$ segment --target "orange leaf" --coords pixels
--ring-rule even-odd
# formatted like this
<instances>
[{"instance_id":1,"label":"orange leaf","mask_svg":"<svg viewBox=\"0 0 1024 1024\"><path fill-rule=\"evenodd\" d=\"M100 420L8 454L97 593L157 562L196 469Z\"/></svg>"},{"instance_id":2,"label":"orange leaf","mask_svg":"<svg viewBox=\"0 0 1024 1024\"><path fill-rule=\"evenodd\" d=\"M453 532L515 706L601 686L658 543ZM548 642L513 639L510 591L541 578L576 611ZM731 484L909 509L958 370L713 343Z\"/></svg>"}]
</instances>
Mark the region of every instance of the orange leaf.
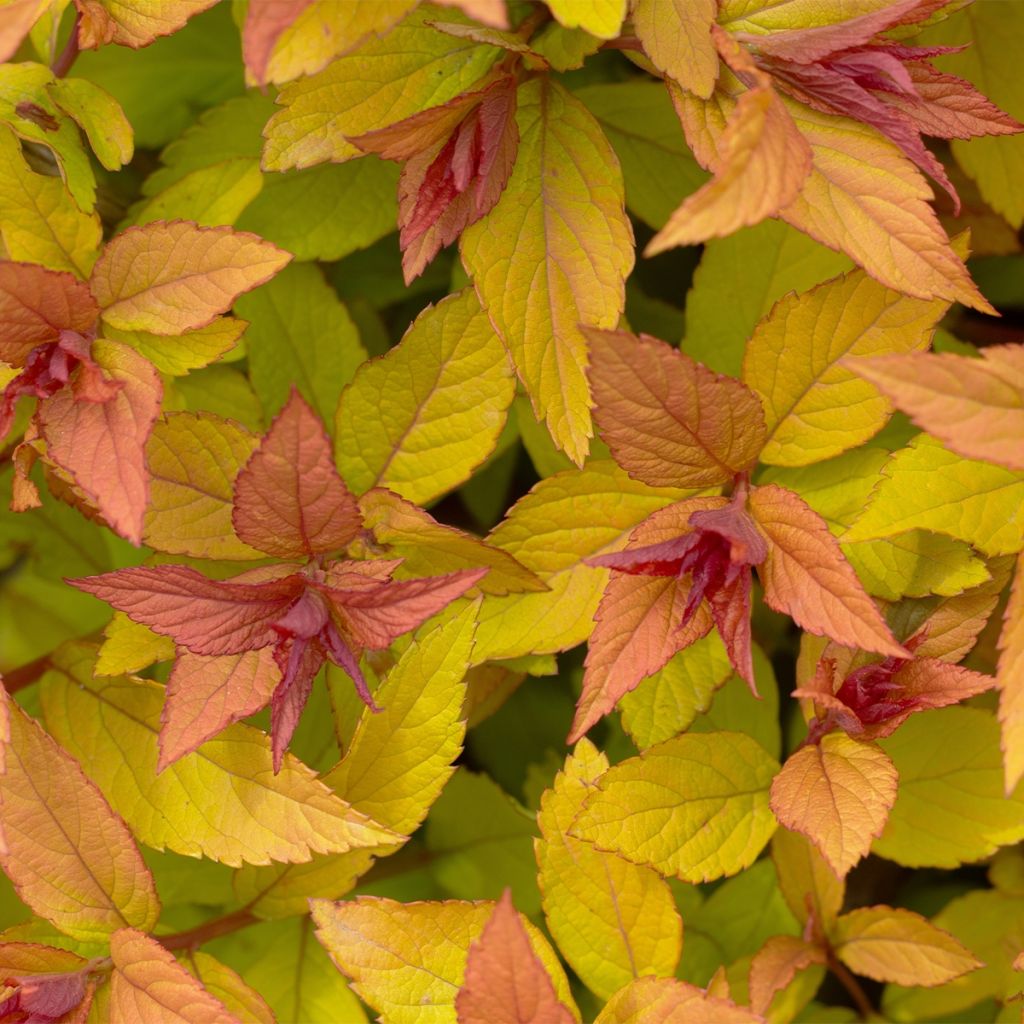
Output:
<instances>
[{"instance_id":1,"label":"orange leaf","mask_svg":"<svg viewBox=\"0 0 1024 1024\"><path fill-rule=\"evenodd\" d=\"M40 405L38 416L51 460L68 471L87 499L96 507L113 530L136 545L141 544L143 525L149 494L149 480L144 447L161 408L162 385L158 373L149 362L126 345L100 339L91 347L96 362L120 388L107 401L94 401L79 396L73 388L64 388Z\"/></svg>"},{"instance_id":2,"label":"orange leaf","mask_svg":"<svg viewBox=\"0 0 1024 1024\"><path fill-rule=\"evenodd\" d=\"M265 72L274 46L280 36L314 0L250 0L242 33L243 61L246 69L256 84L262 84L266 81Z\"/></svg>"},{"instance_id":3,"label":"orange leaf","mask_svg":"<svg viewBox=\"0 0 1024 1024\"><path fill-rule=\"evenodd\" d=\"M711 96L719 71L719 59L711 34L717 13L717 3L712 0L635 0L631 9L634 30L648 56L656 67L686 89L705 101Z\"/></svg>"},{"instance_id":4,"label":"orange leaf","mask_svg":"<svg viewBox=\"0 0 1024 1024\"><path fill-rule=\"evenodd\" d=\"M614 995L596 1019L594 1024L764 1024L764 1018L751 1010L737 1005L725 998L718 998L691 984L672 978L643 977L632 982Z\"/></svg>"},{"instance_id":5,"label":"orange leaf","mask_svg":"<svg viewBox=\"0 0 1024 1024\"><path fill-rule=\"evenodd\" d=\"M99 315L99 310L87 286L69 273L50 270L38 265L5 261L0 263L0 359L13 366L22 366L32 349L39 345L58 341L62 330L67 329L86 335L93 327Z\"/></svg>"},{"instance_id":6,"label":"orange leaf","mask_svg":"<svg viewBox=\"0 0 1024 1024\"><path fill-rule=\"evenodd\" d=\"M924 430L941 440L947 448L969 458L991 461L1014 469L1024 470L1024 344L1013 344L982 349L982 360L949 353L911 353L845 361L848 367L873 383Z\"/></svg>"},{"instance_id":7,"label":"orange leaf","mask_svg":"<svg viewBox=\"0 0 1024 1024\"><path fill-rule=\"evenodd\" d=\"M242 1024L239 1020L201 986L159 942L137 930L125 928L111 936L111 955L114 966L111 979L110 1004L111 1020L129 1022L133 1024Z\"/></svg>"},{"instance_id":8,"label":"orange leaf","mask_svg":"<svg viewBox=\"0 0 1024 1024\"><path fill-rule=\"evenodd\" d=\"M123 925L153 928L161 910L151 876L128 829L77 764L47 733L2 692L0 700L9 719L10 740L6 747L6 768L0 779L0 828L7 848L0 853L0 863L23 901L36 912L75 938L100 941Z\"/></svg>"},{"instance_id":9,"label":"orange leaf","mask_svg":"<svg viewBox=\"0 0 1024 1024\"><path fill-rule=\"evenodd\" d=\"M777 935L770 938L755 955L750 965L749 988L751 1008L757 1013L767 1014L772 1000L776 993L786 988L797 974L811 965L825 963L825 952L819 947L814 946L795 936Z\"/></svg>"},{"instance_id":10,"label":"orange leaf","mask_svg":"<svg viewBox=\"0 0 1024 1024\"><path fill-rule=\"evenodd\" d=\"M74 0L80 16L78 31L79 45L84 49L93 49L109 42L137 49L148 45L158 38L172 34L182 28L189 18L212 6L217 0L163 0L158 5L149 0Z\"/></svg>"},{"instance_id":11,"label":"orange leaf","mask_svg":"<svg viewBox=\"0 0 1024 1024\"><path fill-rule=\"evenodd\" d=\"M888 655L906 656L907 652L895 640L877 608L865 591L824 521L795 493L777 485L771 484L751 490L748 508L768 541L768 557L758 570L764 589L765 601L770 607L790 615L798 625L811 633L828 636L842 644Z\"/></svg>"},{"instance_id":12,"label":"orange leaf","mask_svg":"<svg viewBox=\"0 0 1024 1024\"><path fill-rule=\"evenodd\" d=\"M89 286L101 308L104 320L119 329L148 331L160 335L174 335L210 324L218 314L225 312L240 295L267 281L291 260L291 255L249 232L238 232L227 226L204 228L187 221L157 221L119 233L108 243L93 270Z\"/></svg>"},{"instance_id":13,"label":"orange leaf","mask_svg":"<svg viewBox=\"0 0 1024 1024\"><path fill-rule=\"evenodd\" d=\"M263 441L235 480L233 522L239 538L257 549L280 558L310 558L341 550L358 534L363 522L355 498L341 479L333 459L331 442L320 420L294 387L286 405L274 420Z\"/></svg>"},{"instance_id":14,"label":"orange leaf","mask_svg":"<svg viewBox=\"0 0 1024 1024\"><path fill-rule=\"evenodd\" d=\"M999 718L1002 730L1001 744L1004 755L1006 791L1010 793L1024 774L1024 553L1018 556L1016 571L999 641L1000 654L997 673L997 680L1000 693Z\"/></svg>"},{"instance_id":15,"label":"orange leaf","mask_svg":"<svg viewBox=\"0 0 1024 1024\"><path fill-rule=\"evenodd\" d=\"M731 377L718 375L664 342L650 336L585 328L591 351L590 377L596 404L594 417L617 462L634 478L654 486L710 486L726 482L755 463L765 437L764 419L758 398L745 385Z\"/></svg>"},{"instance_id":16,"label":"orange leaf","mask_svg":"<svg viewBox=\"0 0 1024 1024\"><path fill-rule=\"evenodd\" d=\"M844 876L867 853L873 839L881 834L896 798L898 774L889 757L875 744L857 742L839 731L821 737L820 743L806 746L791 756L773 781L771 791L771 808L782 825L810 837L839 876Z\"/></svg>"},{"instance_id":17,"label":"orange leaf","mask_svg":"<svg viewBox=\"0 0 1024 1024\"><path fill-rule=\"evenodd\" d=\"M455 1001L458 1024L477 1024L483 1020L491 1024L574 1024L574 1016L558 999L551 979L532 949L528 936L512 903L510 890L506 889L479 937L469 949L465 979Z\"/></svg>"},{"instance_id":18,"label":"orange leaf","mask_svg":"<svg viewBox=\"0 0 1024 1024\"><path fill-rule=\"evenodd\" d=\"M12 58L31 28L49 6L49 0L9 0L4 9L4 17L0 23L0 62L7 62Z\"/></svg>"}]
</instances>

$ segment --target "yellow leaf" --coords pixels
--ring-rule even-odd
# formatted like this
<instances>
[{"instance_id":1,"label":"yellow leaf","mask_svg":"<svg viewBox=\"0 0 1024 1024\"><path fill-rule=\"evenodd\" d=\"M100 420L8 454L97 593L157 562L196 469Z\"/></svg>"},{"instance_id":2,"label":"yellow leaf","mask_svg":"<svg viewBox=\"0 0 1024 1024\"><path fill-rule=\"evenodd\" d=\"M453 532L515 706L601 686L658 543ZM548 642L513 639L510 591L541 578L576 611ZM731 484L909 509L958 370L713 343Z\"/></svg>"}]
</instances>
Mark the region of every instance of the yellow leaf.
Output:
<instances>
[{"instance_id":1,"label":"yellow leaf","mask_svg":"<svg viewBox=\"0 0 1024 1024\"><path fill-rule=\"evenodd\" d=\"M864 513L843 537L844 543L890 536L914 529L930 530L965 541L987 555L1014 553L1024 547L1024 518L1019 514L1024 501L1024 473L978 461L967 460L943 448L935 439L920 434L890 459Z\"/></svg>"},{"instance_id":2,"label":"yellow leaf","mask_svg":"<svg viewBox=\"0 0 1024 1024\"><path fill-rule=\"evenodd\" d=\"M693 985L673 978L657 978L645 977L634 981L614 995L595 1020L595 1024L760 1024L764 1018L745 1007L738 1006L730 1000L712 995Z\"/></svg>"},{"instance_id":3,"label":"yellow leaf","mask_svg":"<svg viewBox=\"0 0 1024 1024\"><path fill-rule=\"evenodd\" d=\"M465 481L494 449L516 390L508 357L472 289L467 289L428 309L417 319L400 343L382 358L363 365L340 399L337 413L335 455L342 475L357 494L382 484L412 502L425 504Z\"/></svg>"},{"instance_id":4,"label":"yellow leaf","mask_svg":"<svg viewBox=\"0 0 1024 1024\"><path fill-rule=\"evenodd\" d=\"M205 990L221 1002L229 1012L233 1013L245 1024L277 1024L269 1007L261 995L243 981L235 971L203 952L189 950L184 965L197 979Z\"/></svg>"},{"instance_id":5,"label":"yellow leaf","mask_svg":"<svg viewBox=\"0 0 1024 1024\"><path fill-rule=\"evenodd\" d=\"M102 230L98 214L79 210L60 178L33 173L26 162L17 138L6 125L0 124L0 165L5 169L0 178L0 233L7 256L15 260L38 263L51 269L69 271L82 278L88 276L101 247Z\"/></svg>"},{"instance_id":6,"label":"yellow leaf","mask_svg":"<svg viewBox=\"0 0 1024 1024\"><path fill-rule=\"evenodd\" d=\"M104 629L104 640L99 649L94 673L103 676L111 676L137 672L157 662L174 660L175 646L170 638L156 634L146 626L132 621L124 613L115 611L114 616Z\"/></svg>"},{"instance_id":7,"label":"yellow leaf","mask_svg":"<svg viewBox=\"0 0 1024 1024\"><path fill-rule=\"evenodd\" d=\"M615 329L624 307L624 282L634 261L632 230L624 209L624 192L617 158L590 112L560 86L544 77L527 81L519 90L517 117L520 136L519 152L513 173L496 207L462 234L461 253L482 302L509 351L539 417L543 416L556 443L578 464L582 464L592 435L590 390L585 376L587 344L579 325Z\"/></svg>"},{"instance_id":8,"label":"yellow leaf","mask_svg":"<svg viewBox=\"0 0 1024 1024\"><path fill-rule=\"evenodd\" d=\"M535 844L543 906L548 927L563 956L585 984L604 1000L635 978L646 974L673 975L682 949L682 924L669 886L655 871L601 850L568 834L570 826L608 765L607 758L586 739L581 740L542 799L538 822L542 836Z\"/></svg>"},{"instance_id":9,"label":"yellow leaf","mask_svg":"<svg viewBox=\"0 0 1024 1024\"><path fill-rule=\"evenodd\" d=\"M239 157L220 161L209 166L199 168L183 175L159 193L136 204L131 208L127 222L132 225L145 225L158 220L187 219L201 226L232 225L262 190L264 179L256 159L252 157Z\"/></svg>"},{"instance_id":10,"label":"yellow leaf","mask_svg":"<svg viewBox=\"0 0 1024 1024\"><path fill-rule=\"evenodd\" d=\"M292 258L289 254L251 233L234 231L227 227L202 228L188 221L158 222L128 229L111 239L93 270L89 285L102 311L103 319L117 328L148 331L162 335L174 335L209 324L241 294L268 280Z\"/></svg>"},{"instance_id":11,"label":"yellow leaf","mask_svg":"<svg viewBox=\"0 0 1024 1024\"><path fill-rule=\"evenodd\" d=\"M217 0L164 0L156 6L149 0L76 0L79 16L79 45L84 49L92 49L112 43L137 49L148 45L161 36L170 35L183 27L189 18L212 6Z\"/></svg>"},{"instance_id":12,"label":"yellow leaf","mask_svg":"<svg viewBox=\"0 0 1024 1024\"><path fill-rule=\"evenodd\" d=\"M134 148L132 127L120 105L109 93L85 78L54 78L46 87L58 106L82 128L97 159L107 170L115 171L132 159Z\"/></svg>"},{"instance_id":13,"label":"yellow leaf","mask_svg":"<svg viewBox=\"0 0 1024 1024\"><path fill-rule=\"evenodd\" d=\"M838 920L830 937L831 944L838 958L855 972L879 981L927 987L941 984L982 966L981 962L950 935L912 911L884 906L861 907L843 915Z\"/></svg>"},{"instance_id":14,"label":"yellow leaf","mask_svg":"<svg viewBox=\"0 0 1024 1024\"><path fill-rule=\"evenodd\" d=\"M133 348L147 359L161 372L175 376L182 376L195 369L204 367L214 362L234 348L247 326L246 321L226 316L217 319L207 325L170 338L143 331L119 330L108 325L104 326L103 333L106 338L120 342Z\"/></svg>"},{"instance_id":15,"label":"yellow leaf","mask_svg":"<svg viewBox=\"0 0 1024 1024\"><path fill-rule=\"evenodd\" d=\"M1024 776L1024 553L1018 556L1010 600L1004 613L1003 626L999 641L1000 654L997 677L1000 694L999 719L1001 726L1001 747L1004 754L1006 791L1011 792Z\"/></svg>"},{"instance_id":16,"label":"yellow leaf","mask_svg":"<svg viewBox=\"0 0 1024 1024\"><path fill-rule=\"evenodd\" d=\"M816 923L827 930L839 914L845 895L845 882L838 877L813 844L801 834L780 827L774 834L771 844L771 855L777 870L779 888L788 906L801 924L806 924L812 913Z\"/></svg>"},{"instance_id":17,"label":"yellow leaf","mask_svg":"<svg viewBox=\"0 0 1024 1024\"><path fill-rule=\"evenodd\" d=\"M812 965L825 963L825 950L794 936L778 935L772 937L753 958L750 967L749 984L751 1008L758 1013L767 1015L775 995L789 986L796 974Z\"/></svg>"},{"instance_id":18,"label":"yellow leaf","mask_svg":"<svg viewBox=\"0 0 1024 1024\"><path fill-rule=\"evenodd\" d=\"M777 827L768 805L770 781L780 767L756 742L742 733L718 732L705 734L685 734L658 745L609 769L600 779L573 826L572 834L599 847L689 882L702 882L736 873L752 864Z\"/></svg>"},{"instance_id":19,"label":"yellow leaf","mask_svg":"<svg viewBox=\"0 0 1024 1024\"><path fill-rule=\"evenodd\" d=\"M266 864L271 860L304 862L317 852L340 852L394 842L399 837L359 814L329 790L308 767L287 754L280 774L273 773L269 738L260 731L241 724L232 725L194 753L185 756L156 776L163 687L134 677L92 678L93 652L84 644L71 644L60 650L40 687L46 722L60 742L91 768L93 779L144 844L170 850L190 856L204 856L231 865L246 863Z\"/></svg>"},{"instance_id":20,"label":"yellow leaf","mask_svg":"<svg viewBox=\"0 0 1024 1024\"><path fill-rule=\"evenodd\" d=\"M210 413L170 413L155 424L147 445L146 455L151 477L149 506L146 513L144 536L146 543L157 550L203 558L258 559L265 555L240 540L235 533L232 521L233 488L235 477L255 450L257 439L235 421L222 419Z\"/></svg>"},{"instance_id":21,"label":"yellow leaf","mask_svg":"<svg viewBox=\"0 0 1024 1024\"><path fill-rule=\"evenodd\" d=\"M479 936L494 907L494 903L457 901L404 903L377 897L362 896L347 902L310 901L317 937L342 972L354 980L353 990L391 1024L422 1024L426 1020L455 1022L454 1000L464 978L469 945ZM558 999L568 1006L574 1006L565 974L554 952L537 928L522 918L534 952L553 979Z\"/></svg>"},{"instance_id":22,"label":"yellow leaf","mask_svg":"<svg viewBox=\"0 0 1024 1024\"><path fill-rule=\"evenodd\" d=\"M806 746L792 755L771 784L771 807L781 825L805 835L813 841L839 876L843 877L869 850L872 840L881 833L896 796L898 773L887 755L876 744L857 742L840 731L823 736L820 743Z\"/></svg>"},{"instance_id":23,"label":"yellow leaf","mask_svg":"<svg viewBox=\"0 0 1024 1024\"><path fill-rule=\"evenodd\" d=\"M547 5L558 22L566 28L581 28L593 35L603 39L611 39L619 34L626 11L626 0L548 0Z\"/></svg>"},{"instance_id":24,"label":"yellow leaf","mask_svg":"<svg viewBox=\"0 0 1024 1024\"><path fill-rule=\"evenodd\" d=\"M918 300L883 286L862 271L854 271L800 294L785 295L757 327L747 345L742 379L762 397L769 437L760 458L774 465L797 466L820 462L863 443L884 426L892 411L891 403L839 361L848 356L865 356L927 348L936 325L950 305L946 299Z\"/></svg>"},{"instance_id":25,"label":"yellow leaf","mask_svg":"<svg viewBox=\"0 0 1024 1024\"><path fill-rule=\"evenodd\" d=\"M711 96L718 75L719 58L711 36L711 28L718 12L715 0L635 0L632 12L634 29L647 54L658 69L669 76L685 89L706 100Z\"/></svg>"},{"instance_id":26,"label":"yellow leaf","mask_svg":"<svg viewBox=\"0 0 1024 1024\"><path fill-rule=\"evenodd\" d=\"M402 120L426 108L444 103L472 87L504 52L496 47L477 45L472 38L453 38L423 23L436 15L425 9L412 14L381 40L373 39L348 56L342 57L320 72L286 85L279 94L278 103L284 106L267 121L262 162L265 170L277 171L308 167L325 161L340 162L362 156L362 151L347 139Z\"/></svg>"},{"instance_id":27,"label":"yellow leaf","mask_svg":"<svg viewBox=\"0 0 1024 1024\"><path fill-rule=\"evenodd\" d=\"M100 942L117 929L130 925L151 930L160 914L160 906L150 874L129 831L75 760L3 693L0 697L10 740L4 744L6 765L0 779L0 827L2 831L0 863L22 900L37 914L76 939Z\"/></svg>"}]
</instances>

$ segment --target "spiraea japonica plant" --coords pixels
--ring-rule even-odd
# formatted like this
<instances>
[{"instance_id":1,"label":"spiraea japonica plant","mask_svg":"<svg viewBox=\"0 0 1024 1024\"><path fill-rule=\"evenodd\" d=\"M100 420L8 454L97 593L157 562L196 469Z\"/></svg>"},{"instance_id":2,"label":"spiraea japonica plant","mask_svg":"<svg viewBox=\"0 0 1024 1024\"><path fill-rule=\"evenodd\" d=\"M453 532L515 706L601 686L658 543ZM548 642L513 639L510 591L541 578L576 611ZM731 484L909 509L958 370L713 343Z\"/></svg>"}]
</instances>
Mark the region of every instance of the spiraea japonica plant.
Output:
<instances>
[{"instance_id":1,"label":"spiraea japonica plant","mask_svg":"<svg viewBox=\"0 0 1024 1024\"><path fill-rule=\"evenodd\" d=\"M1024 4L978 0L0 0L0 1022L188 1024L723 1024L1024 1019L1024 80Z\"/></svg>"}]
</instances>

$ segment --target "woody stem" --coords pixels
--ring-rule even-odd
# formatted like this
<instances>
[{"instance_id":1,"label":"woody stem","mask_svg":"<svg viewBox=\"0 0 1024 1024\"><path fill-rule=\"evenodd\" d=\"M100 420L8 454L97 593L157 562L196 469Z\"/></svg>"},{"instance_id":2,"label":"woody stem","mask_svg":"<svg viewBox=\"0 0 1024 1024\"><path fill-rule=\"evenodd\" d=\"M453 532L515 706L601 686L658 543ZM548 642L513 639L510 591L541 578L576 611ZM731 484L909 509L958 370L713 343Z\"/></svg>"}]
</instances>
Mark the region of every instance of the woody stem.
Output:
<instances>
[{"instance_id":1,"label":"woody stem","mask_svg":"<svg viewBox=\"0 0 1024 1024\"><path fill-rule=\"evenodd\" d=\"M827 954L827 965L829 969L846 990L854 1004L862 1020L867 1021L874 1019L876 1012L866 994L853 974L839 961L831 949L830 949Z\"/></svg>"},{"instance_id":2,"label":"woody stem","mask_svg":"<svg viewBox=\"0 0 1024 1024\"><path fill-rule=\"evenodd\" d=\"M193 949L205 943L260 922L260 918L253 914L247 906L216 918L212 919L190 929L172 934L154 937L164 948L171 952Z\"/></svg>"},{"instance_id":3,"label":"woody stem","mask_svg":"<svg viewBox=\"0 0 1024 1024\"><path fill-rule=\"evenodd\" d=\"M72 27L70 36L64 48L55 61L51 69L55 77L60 78L66 76L80 53L79 38L80 16L76 15L75 21Z\"/></svg>"}]
</instances>

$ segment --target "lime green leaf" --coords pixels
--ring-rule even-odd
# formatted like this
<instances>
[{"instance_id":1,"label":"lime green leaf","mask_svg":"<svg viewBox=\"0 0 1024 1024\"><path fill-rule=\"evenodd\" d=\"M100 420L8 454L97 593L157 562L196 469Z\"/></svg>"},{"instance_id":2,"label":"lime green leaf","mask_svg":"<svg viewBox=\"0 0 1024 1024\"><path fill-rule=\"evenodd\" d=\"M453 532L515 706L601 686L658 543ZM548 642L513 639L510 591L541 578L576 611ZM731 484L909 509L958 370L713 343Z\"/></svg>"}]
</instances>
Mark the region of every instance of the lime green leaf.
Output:
<instances>
[{"instance_id":1,"label":"lime green leaf","mask_svg":"<svg viewBox=\"0 0 1024 1024\"><path fill-rule=\"evenodd\" d=\"M608 769L608 759L584 738L542 798L538 822L543 838L535 844L543 906L549 929L564 957L588 987L602 998L607 998L634 978L648 973L667 977L674 972L681 952L682 926L669 886L655 872L569 836L570 826L601 775Z\"/></svg>"},{"instance_id":2,"label":"lime green leaf","mask_svg":"<svg viewBox=\"0 0 1024 1024\"><path fill-rule=\"evenodd\" d=\"M686 881L699 882L736 873L752 864L777 827L768 805L768 788L779 766L757 743L741 733L722 733L688 734L671 739L615 766L602 776L573 827L573 834L598 846Z\"/></svg>"},{"instance_id":3,"label":"lime green leaf","mask_svg":"<svg viewBox=\"0 0 1024 1024\"><path fill-rule=\"evenodd\" d=\"M76 122L86 134L90 145L98 160L107 170L114 171L130 161L133 155L133 131L119 103L107 91L83 78L56 78L47 84L47 90L58 106Z\"/></svg>"},{"instance_id":4,"label":"lime green leaf","mask_svg":"<svg viewBox=\"0 0 1024 1024\"><path fill-rule=\"evenodd\" d=\"M626 0L590 0L584 4L576 0L550 0L547 5L558 22L562 25L569 28L579 27L602 39L611 39L619 34L626 11Z\"/></svg>"},{"instance_id":5,"label":"lime green leaf","mask_svg":"<svg viewBox=\"0 0 1024 1024\"><path fill-rule=\"evenodd\" d=\"M205 326L170 337L142 331L121 330L105 325L103 331L104 337L132 347L151 362L161 372L179 377L195 369L206 367L234 348L247 326L246 322L232 317L222 316Z\"/></svg>"},{"instance_id":6,"label":"lime green leaf","mask_svg":"<svg viewBox=\"0 0 1024 1024\"><path fill-rule=\"evenodd\" d=\"M112 676L136 672L157 662L173 660L175 652L174 643L168 637L160 636L144 625L134 622L123 613L115 611L114 616L104 629L104 640L99 649L94 671L97 676Z\"/></svg>"},{"instance_id":7,"label":"lime green leaf","mask_svg":"<svg viewBox=\"0 0 1024 1024\"><path fill-rule=\"evenodd\" d=\"M164 407L212 413L223 418L236 420L250 430L258 432L263 429L264 424L261 406L247 378L235 368L221 364L209 366L173 381L173 404L168 404L168 387L165 391Z\"/></svg>"},{"instance_id":8,"label":"lime green leaf","mask_svg":"<svg viewBox=\"0 0 1024 1024\"><path fill-rule=\"evenodd\" d=\"M884 832L872 847L875 853L908 866L930 866L951 868L991 855L997 848L1024 839L1024 785L1019 785L1008 798L1004 795L998 724L991 713L971 708L953 707L916 714L880 744L898 768L900 780L898 795Z\"/></svg>"},{"instance_id":9,"label":"lime green leaf","mask_svg":"<svg viewBox=\"0 0 1024 1024\"><path fill-rule=\"evenodd\" d=\"M582 464L593 432L590 417L591 398L585 375L587 345L578 325L614 328L625 305L624 281L633 264L632 232L623 207L623 189L617 160L598 124L584 106L554 82L537 77L519 89L517 119L521 140L515 169L496 207L462 234L461 254L487 312L508 348L539 416L543 415L556 442L578 464Z\"/></svg>"},{"instance_id":10,"label":"lime green leaf","mask_svg":"<svg viewBox=\"0 0 1024 1024\"><path fill-rule=\"evenodd\" d=\"M156 220L187 219L204 226L233 225L261 191L264 180L256 159L243 157L223 161L194 171L182 177L160 193L133 206L124 225L143 225Z\"/></svg>"},{"instance_id":11,"label":"lime green leaf","mask_svg":"<svg viewBox=\"0 0 1024 1024\"><path fill-rule=\"evenodd\" d=\"M601 39L579 28L567 28L552 20L530 39L529 51L542 57L556 71L574 70L583 66L585 58L597 52L603 44ZM530 61L528 57L523 62Z\"/></svg>"},{"instance_id":12,"label":"lime green leaf","mask_svg":"<svg viewBox=\"0 0 1024 1024\"><path fill-rule=\"evenodd\" d=\"M251 322L246 334L249 374L266 416L270 417L284 405L292 386L297 387L323 420L329 423L334 414L340 393L367 357L351 317L317 267L297 263L267 284L240 298L235 305L236 312Z\"/></svg>"},{"instance_id":13,"label":"lime green leaf","mask_svg":"<svg viewBox=\"0 0 1024 1024\"><path fill-rule=\"evenodd\" d=\"M250 727L238 724L156 776L157 748L163 687L132 677L92 679L93 652L83 644L63 648L42 683L42 698L47 724L65 748L89 765L96 783L142 841L158 849L168 848L192 856L206 856L226 864L267 863L272 859L305 862L313 853L345 850L394 841L394 834L368 821L327 789L304 764L286 756L281 774L273 775L269 737Z\"/></svg>"},{"instance_id":14,"label":"lime green leaf","mask_svg":"<svg viewBox=\"0 0 1024 1024\"><path fill-rule=\"evenodd\" d=\"M515 390L507 355L472 290L466 289L422 313L397 347L381 359L363 365L341 399L336 422L336 458L344 477L358 494L382 484L412 502L427 503L464 481L493 452Z\"/></svg>"},{"instance_id":15,"label":"lime green leaf","mask_svg":"<svg viewBox=\"0 0 1024 1024\"><path fill-rule=\"evenodd\" d=\"M209 955L200 951L189 951L188 958L182 963L196 978L205 990L215 997L243 1024L276 1024L273 1015L265 1000L232 970Z\"/></svg>"},{"instance_id":16,"label":"lime green leaf","mask_svg":"<svg viewBox=\"0 0 1024 1024\"><path fill-rule=\"evenodd\" d=\"M1018 514L1024 499L1024 474L980 461L967 460L946 450L934 439L922 434L891 458L866 510L843 538L845 543L889 536L914 529L930 530L962 540L988 555L1012 553L1024 548L1024 518Z\"/></svg>"}]
</instances>

